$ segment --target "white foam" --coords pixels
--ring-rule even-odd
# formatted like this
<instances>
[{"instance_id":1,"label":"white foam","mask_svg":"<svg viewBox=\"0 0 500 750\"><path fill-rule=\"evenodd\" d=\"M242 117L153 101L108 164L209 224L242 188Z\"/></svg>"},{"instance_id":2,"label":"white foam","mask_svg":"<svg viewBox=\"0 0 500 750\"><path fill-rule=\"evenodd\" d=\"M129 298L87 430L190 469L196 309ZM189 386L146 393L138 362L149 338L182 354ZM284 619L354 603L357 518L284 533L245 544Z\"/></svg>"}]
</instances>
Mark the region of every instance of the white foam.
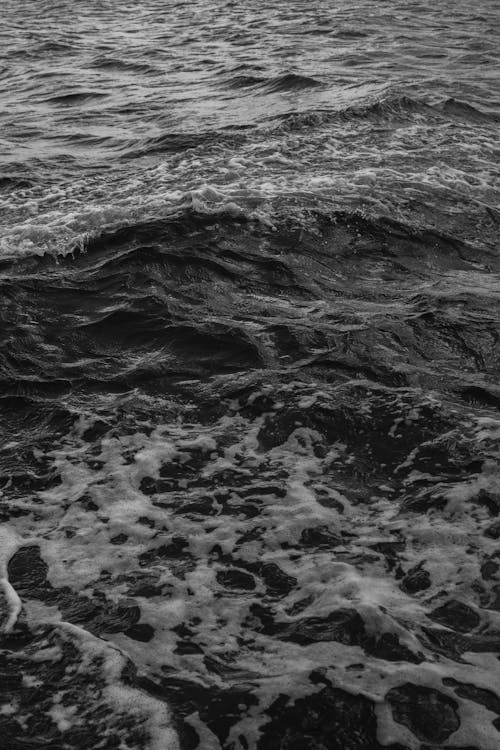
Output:
<instances>
[{"instance_id":1,"label":"white foam","mask_svg":"<svg viewBox=\"0 0 500 750\"><path fill-rule=\"evenodd\" d=\"M288 203L288 211L299 219L307 205L328 210L346 209L386 215L420 225L424 214L440 228L446 220L453 223L458 215L467 215L469 239L479 238L498 199L498 177L493 164L483 157L484 150L491 147L491 131L478 125L463 140L463 131L442 130L423 120L377 134L363 122L319 122L313 131L281 132L263 128L255 132L253 140L241 143L205 144L181 154L163 155L152 163L138 164L133 174L110 173L61 184L47 195L40 186L14 191L0 200L0 208L4 217L0 253L5 256L71 252L77 246L83 246L86 238L102 231L139 222L176 216L187 209L216 216L223 212L236 216L245 216L275 228L279 218L278 203ZM453 149L453 166L447 163L429 164L429 153ZM411 168L407 153L412 153Z\"/></svg>"},{"instance_id":2,"label":"white foam","mask_svg":"<svg viewBox=\"0 0 500 750\"><path fill-rule=\"evenodd\" d=\"M106 680L106 687L103 692L103 700L111 706L117 713L135 717L138 723L143 723L148 735L147 750L179 750L179 741L172 724L170 713L166 704L145 694L141 691L123 683L121 677L127 662L127 656L115 646L92 635L82 628L66 622L60 622L59 627L65 635L76 640L83 657L79 669L84 671L95 662L99 662L99 670ZM69 717L56 705L53 710L60 721L69 721Z\"/></svg>"},{"instance_id":3,"label":"white foam","mask_svg":"<svg viewBox=\"0 0 500 750\"><path fill-rule=\"evenodd\" d=\"M5 621L2 625L3 632L10 632L15 625L22 608L22 603L17 593L10 583L8 577L7 565L10 559L18 549L22 543L15 531L5 524L0 526L0 585L6 604L7 612L7 616Z\"/></svg>"},{"instance_id":4,"label":"white foam","mask_svg":"<svg viewBox=\"0 0 500 750\"><path fill-rule=\"evenodd\" d=\"M383 699L388 690L407 681L441 691L458 701L465 725L458 735L462 744L470 744L475 720L451 688L441 684L444 676L496 691L497 668L483 654L465 654L466 665L435 655L417 636L422 626L429 627L428 611L454 596L476 610L480 555L464 553L470 545L483 552L494 551L496 543L481 533L491 520L483 508L469 512L477 489L497 488L494 459L473 479L436 486L436 491L459 499L454 506L419 514L403 511L386 482L374 488L368 502L356 502L334 467L350 467L355 460L344 442L327 445L319 432L297 423L285 441L264 451L259 436L268 419L281 419L280 412L299 403L303 409L328 408L329 401L343 403L352 385L331 386L319 395L314 384L292 383L279 387L269 384L255 390L249 404L266 395L273 408L255 418L229 413L207 425L196 422L191 409L162 421L158 415L173 408L169 401L135 394L115 399L106 406L112 437L104 435L97 450L84 439L92 418L82 418L61 446L50 453L63 482L40 494L44 505L34 505L37 520L25 515L11 520L19 539L36 542L49 569L47 578L55 587L68 586L90 597L96 589L118 604L134 602L141 608L140 621L155 629L147 644L122 634L109 634L109 644L62 622L58 609L27 601L25 609L29 622L51 622L82 642L90 660L104 648L109 700L121 710L134 704L136 693L118 684L126 655L153 677L164 678L163 668L199 680L218 680L204 662L205 655L228 663L242 681L253 681L259 700L258 717L281 691L296 699L313 690L308 676L313 669L324 668L335 685L376 701L380 738L417 747L413 734L395 722ZM357 611L368 635L394 634L402 646L424 654L426 661L420 664L380 659L366 654L362 647L330 641L302 645L262 633L247 623L250 604L267 596L265 582L254 566L270 562L296 581L289 593L272 602L276 622L285 627L306 618L325 617L342 608ZM409 595L371 547L403 538L406 544L397 559L404 573L422 563L429 574L429 589ZM233 557L238 567L248 563L256 588L249 591L225 590L217 576L228 564L219 560L216 548ZM143 424L136 434L120 434L113 425L113 410L126 413L142 398L154 411L154 424ZM497 422L471 420L463 440L476 439L478 445L494 446ZM178 488L160 489L171 463L180 468L194 452L200 471L179 476ZM194 640L204 653L179 653L176 626L196 621ZM304 531L320 527L334 536L336 545L305 548L301 540ZM186 541L187 564L153 553L176 538ZM129 582L144 574L160 592L152 596L131 595ZM419 453L409 446L407 459L401 461L398 472L406 471L411 492ZM489 750L493 747L489 713L482 712L481 743ZM238 727L258 733L259 720L249 715L233 728L231 736L238 737ZM500 625L499 613L482 611L483 626L495 632ZM145 476L158 480L158 491L149 496L140 491ZM210 504L210 514L182 512L186 503ZM259 509L255 517L228 511L248 502ZM371 418L366 403L361 402L356 406L367 420ZM408 420L420 418L421 409L408 410ZM119 533L127 537L121 545L109 543ZM143 710L149 717L158 705L146 703ZM146 550L152 554L148 562L138 559ZM194 728L201 720L194 714L190 719ZM364 663L364 670L353 669L352 665ZM206 743L215 742L207 729ZM85 510L88 500L96 509ZM318 443L329 450L316 451Z\"/></svg>"}]
</instances>

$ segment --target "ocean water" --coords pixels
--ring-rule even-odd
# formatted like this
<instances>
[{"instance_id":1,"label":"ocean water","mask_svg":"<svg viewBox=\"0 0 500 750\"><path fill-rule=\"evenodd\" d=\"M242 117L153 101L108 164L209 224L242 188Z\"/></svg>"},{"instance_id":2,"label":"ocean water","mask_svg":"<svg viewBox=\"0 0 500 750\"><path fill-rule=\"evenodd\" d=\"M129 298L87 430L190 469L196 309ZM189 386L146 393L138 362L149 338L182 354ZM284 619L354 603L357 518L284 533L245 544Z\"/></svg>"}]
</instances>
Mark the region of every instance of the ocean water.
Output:
<instances>
[{"instance_id":1,"label":"ocean water","mask_svg":"<svg viewBox=\"0 0 500 750\"><path fill-rule=\"evenodd\" d=\"M188 1L158 0L4 0L0 9L0 734L6 750L495 750L500 746L500 254L500 10L497 0L292 0Z\"/></svg>"}]
</instances>

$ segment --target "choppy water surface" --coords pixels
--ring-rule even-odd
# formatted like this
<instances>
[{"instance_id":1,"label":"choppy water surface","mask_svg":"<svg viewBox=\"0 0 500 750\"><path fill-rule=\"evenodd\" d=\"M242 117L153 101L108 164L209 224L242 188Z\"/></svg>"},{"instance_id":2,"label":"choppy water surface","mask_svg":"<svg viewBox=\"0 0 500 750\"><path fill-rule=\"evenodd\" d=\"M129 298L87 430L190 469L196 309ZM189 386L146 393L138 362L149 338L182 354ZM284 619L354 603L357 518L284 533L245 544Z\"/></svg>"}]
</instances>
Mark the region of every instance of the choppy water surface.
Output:
<instances>
[{"instance_id":1,"label":"choppy water surface","mask_svg":"<svg viewBox=\"0 0 500 750\"><path fill-rule=\"evenodd\" d=\"M202 2L34 2L5 0L0 11L0 612L0 729L9 749L232 750L497 750L500 743L500 418L499 95L500 21L497 0L414 2Z\"/></svg>"}]
</instances>

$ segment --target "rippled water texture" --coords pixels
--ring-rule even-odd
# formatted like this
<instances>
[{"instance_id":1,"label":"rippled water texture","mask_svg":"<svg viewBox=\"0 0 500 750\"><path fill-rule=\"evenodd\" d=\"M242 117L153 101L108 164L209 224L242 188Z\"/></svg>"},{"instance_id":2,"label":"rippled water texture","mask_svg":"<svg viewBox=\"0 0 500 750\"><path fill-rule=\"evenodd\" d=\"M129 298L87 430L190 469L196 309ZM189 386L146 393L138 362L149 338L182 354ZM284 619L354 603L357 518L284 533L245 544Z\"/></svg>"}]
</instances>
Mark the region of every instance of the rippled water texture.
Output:
<instances>
[{"instance_id":1,"label":"rippled water texture","mask_svg":"<svg viewBox=\"0 0 500 750\"><path fill-rule=\"evenodd\" d=\"M493 207L498 199L498 61L499 52L498 9L495 0L472 3L316 2L170 3L144 2L127 5L115 2L27 3L7 1L3 6L0 57L2 81L1 148L2 176L2 249L6 253L56 248L64 252L71 241L108 226L166 214L184 204L218 209L227 203L235 210L273 213L272 202L299 192L318 200L444 226L462 221L461 232L472 239L496 232L498 216Z\"/></svg>"},{"instance_id":2,"label":"rippled water texture","mask_svg":"<svg viewBox=\"0 0 500 750\"><path fill-rule=\"evenodd\" d=\"M0 733L8 750L493 750L500 746L500 283L499 228L500 22L497 0L414 2L158 2L36 2L5 0L0 11Z\"/></svg>"}]
</instances>

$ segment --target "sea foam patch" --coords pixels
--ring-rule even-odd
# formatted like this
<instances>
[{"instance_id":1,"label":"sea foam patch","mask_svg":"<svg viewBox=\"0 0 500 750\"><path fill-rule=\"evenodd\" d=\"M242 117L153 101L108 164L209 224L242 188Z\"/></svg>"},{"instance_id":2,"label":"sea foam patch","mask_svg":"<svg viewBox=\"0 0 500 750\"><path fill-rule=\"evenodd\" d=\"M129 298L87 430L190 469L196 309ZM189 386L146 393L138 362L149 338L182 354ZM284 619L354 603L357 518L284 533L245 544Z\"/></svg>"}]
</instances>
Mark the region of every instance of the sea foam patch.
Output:
<instances>
[{"instance_id":1,"label":"sea foam patch","mask_svg":"<svg viewBox=\"0 0 500 750\"><path fill-rule=\"evenodd\" d=\"M42 504L11 523L17 538L8 557L9 584L23 603L19 626L39 627L44 621L74 643L88 664L100 662L99 674L117 681L129 658L139 672L139 685L155 698L138 699L132 687L109 686L103 693L117 715L133 706L138 717L152 712L158 725L143 724L152 749L167 736L169 709L182 741L192 732L214 747L267 747L282 721L291 730L289 711L333 711L345 718L364 715L367 742L418 748L421 741L470 743L479 730L483 749L497 746L495 675L490 658L500 641L500 629L494 603L496 562L491 528L492 454L496 422L473 419L467 414L446 458L448 466L428 466L429 446L440 444L458 414L410 389L399 393L358 381L322 388L293 381L286 385L251 389L246 396L223 401L223 414L209 410L201 421L191 406L175 405L176 419L161 423L148 412L151 401L138 395L101 403L99 415L81 417L59 447L48 453L61 478L60 485L37 494ZM484 458L484 470L461 496L461 510L450 504L465 455ZM72 721L73 709L57 699L49 713L62 735ZM143 413L140 432L129 431L121 421L125 406L129 414ZM170 707L161 721L153 704L160 696ZM159 408L171 414L172 401Z\"/></svg>"}]
</instances>

